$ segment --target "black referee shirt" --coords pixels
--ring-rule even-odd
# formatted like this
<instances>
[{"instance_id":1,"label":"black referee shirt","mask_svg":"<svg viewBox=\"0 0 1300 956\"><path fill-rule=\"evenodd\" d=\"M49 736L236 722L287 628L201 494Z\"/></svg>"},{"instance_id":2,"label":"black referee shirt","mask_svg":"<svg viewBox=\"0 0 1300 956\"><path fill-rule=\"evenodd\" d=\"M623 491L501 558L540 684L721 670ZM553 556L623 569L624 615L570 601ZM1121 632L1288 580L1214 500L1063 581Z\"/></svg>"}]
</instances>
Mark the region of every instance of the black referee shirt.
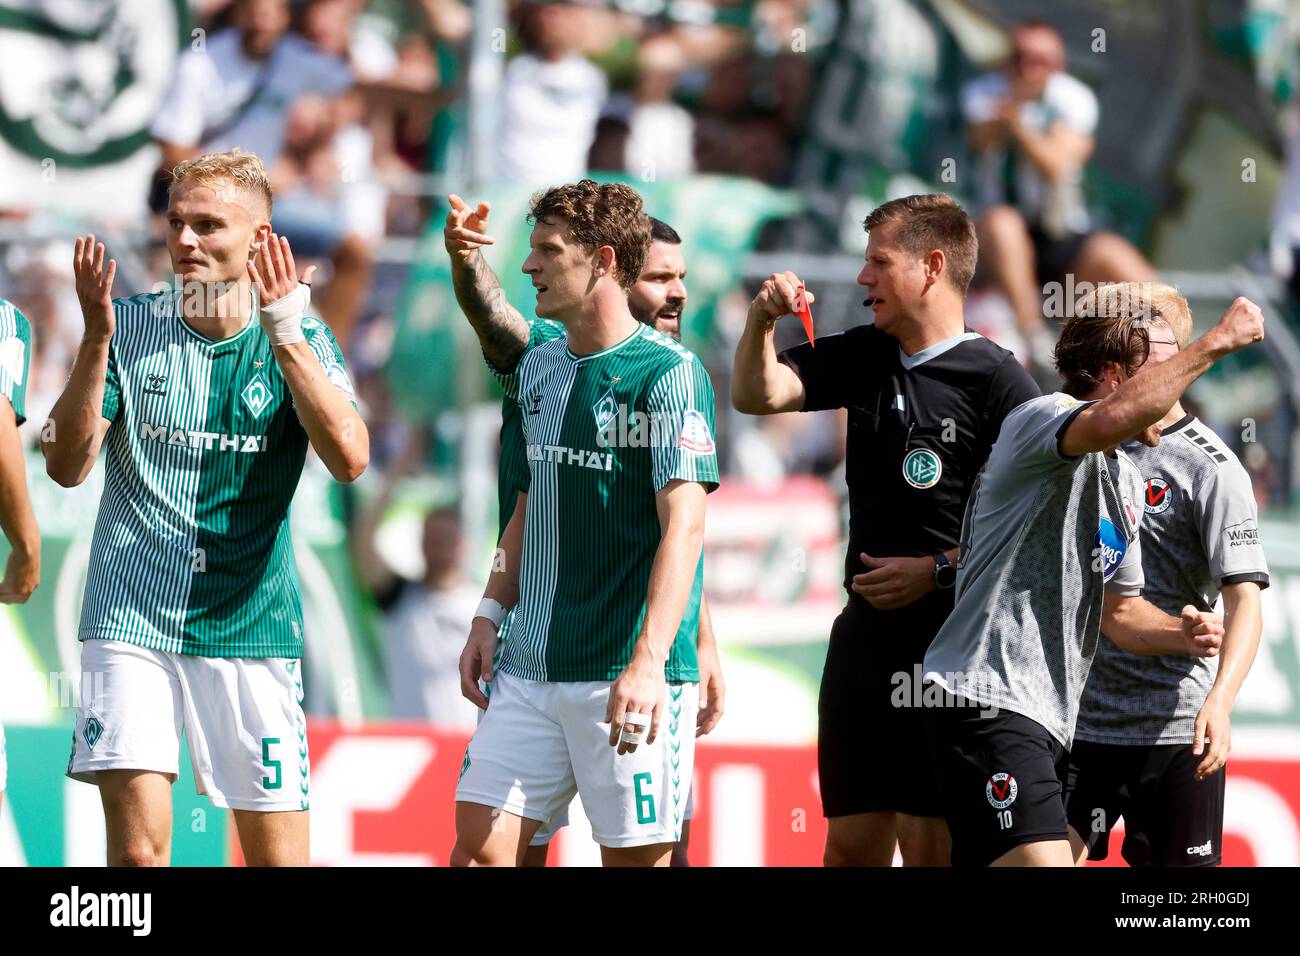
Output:
<instances>
[{"instance_id":1,"label":"black referee shirt","mask_svg":"<svg viewBox=\"0 0 1300 956\"><path fill-rule=\"evenodd\" d=\"M910 358L924 360L907 369L898 341L871 325L864 325L780 352L779 359L794 369L805 389L804 411L848 408L846 474L850 505L850 526L844 585L848 589L853 575L867 571L859 556L862 551L874 557L921 556L953 548L958 544L964 508L975 480L997 438L1003 419L1012 409L1042 393L1011 352L974 333L936 356L924 359L924 352ZM952 591L941 592L950 609ZM867 605L850 590L850 597Z\"/></svg>"}]
</instances>

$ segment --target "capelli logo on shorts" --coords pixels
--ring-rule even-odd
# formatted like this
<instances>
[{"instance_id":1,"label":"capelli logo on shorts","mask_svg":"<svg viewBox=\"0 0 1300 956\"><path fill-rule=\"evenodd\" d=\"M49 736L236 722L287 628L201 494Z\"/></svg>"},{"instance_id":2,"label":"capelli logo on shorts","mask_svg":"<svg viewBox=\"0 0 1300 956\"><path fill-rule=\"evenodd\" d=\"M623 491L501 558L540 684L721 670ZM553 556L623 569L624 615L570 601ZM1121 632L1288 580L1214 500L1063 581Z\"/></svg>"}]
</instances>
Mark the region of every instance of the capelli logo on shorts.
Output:
<instances>
[{"instance_id":1,"label":"capelli logo on shorts","mask_svg":"<svg viewBox=\"0 0 1300 956\"><path fill-rule=\"evenodd\" d=\"M1187 855L1191 855L1203 857L1207 857L1211 855L1212 851L1212 841L1208 841L1204 844L1199 846L1189 847L1186 850Z\"/></svg>"}]
</instances>

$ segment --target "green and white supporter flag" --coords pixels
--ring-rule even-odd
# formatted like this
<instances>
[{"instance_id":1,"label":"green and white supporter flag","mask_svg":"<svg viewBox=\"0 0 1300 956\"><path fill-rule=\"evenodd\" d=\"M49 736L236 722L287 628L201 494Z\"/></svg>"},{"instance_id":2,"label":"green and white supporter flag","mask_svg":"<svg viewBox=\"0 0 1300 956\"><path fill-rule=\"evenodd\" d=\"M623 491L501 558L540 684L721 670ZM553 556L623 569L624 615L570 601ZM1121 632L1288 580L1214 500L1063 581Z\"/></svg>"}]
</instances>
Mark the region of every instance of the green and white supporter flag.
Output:
<instances>
[{"instance_id":1,"label":"green and white supporter flag","mask_svg":"<svg viewBox=\"0 0 1300 956\"><path fill-rule=\"evenodd\" d=\"M102 414L113 422L105 437L105 483L93 537L79 632L80 639L115 639L169 652L220 657L301 657L302 612L287 513L304 465L308 440L255 309L242 331L216 342L195 331L180 315L177 293L168 291L113 300L117 328L111 341ZM332 384L354 399L340 347L327 326L308 317L302 322L307 341Z\"/></svg>"},{"instance_id":2,"label":"green and white supporter flag","mask_svg":"<svg viewBox=\"0 0 1300 956\"><path fill-rule=\"evenodd\" d=\"M661 537L655 494L673 480L697 481L711 491L718 483L713 386L699 359L675 341L641 324L636 331L614 346L592 355L574 356L565 339L530 343L514 374L503 378L509 396L517 401L528 461L528 503L519 600L499 669L516 677L538 681L612 681L627 667L644 618L650 572ZM667 681L698 681L694 631L679 628L666 662ZM702 584L698 566L693 592Z\"/></svg>"},{"instance_id":3,"label":"green and white supporter flag","mask_svg":"<svg viewBox=\"0 0 1300 956\"><path fill-rule=\"evenodd\" d=\"M134 223L145 211L151 178L158 163L158 150L148 129L174 80L181 50L203 45L203 31L192 31L187 0L131 0L127 2L87 2L80 0L0 0L0 170L0 208L33 210L38 217L51 214Z\"/></svg>"},{"instance_id":4,"label":"green and white supporter flag","mask_svg":"<svg viewBox=\"0 0 1300 956\"><path fill-rule=\"evenodd\" d=\"M29 321L14 305L7 300L0 298L0 394L8 400L14 411L19 427L26 421L25 404L31 352L31 331Z\"/></svg>"}]
</instances>

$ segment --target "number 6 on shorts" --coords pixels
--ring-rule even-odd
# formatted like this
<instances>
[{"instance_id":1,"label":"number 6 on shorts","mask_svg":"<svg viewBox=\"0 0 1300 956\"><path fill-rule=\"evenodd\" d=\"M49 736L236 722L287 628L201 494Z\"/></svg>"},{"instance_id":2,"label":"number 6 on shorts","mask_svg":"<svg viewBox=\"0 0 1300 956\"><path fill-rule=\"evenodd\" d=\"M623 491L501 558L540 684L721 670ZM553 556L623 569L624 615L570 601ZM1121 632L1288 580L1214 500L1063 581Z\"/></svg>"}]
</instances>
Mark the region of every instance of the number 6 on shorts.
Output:
<instances>
[{"instance_id":1,"label":"number 6 on shorts","mask_svg":"<svg viewBox=\"0 0 1300 956\"><path fill-rule=\"evenodd\" d=\"M652 785L652 774L648 772L641 772L633 776L636 799L637 819L638 824L647 824L654 823L656 819L653 794L646 794L641 791L643 783L648 786Z\"/></svg>"}]
</instances>

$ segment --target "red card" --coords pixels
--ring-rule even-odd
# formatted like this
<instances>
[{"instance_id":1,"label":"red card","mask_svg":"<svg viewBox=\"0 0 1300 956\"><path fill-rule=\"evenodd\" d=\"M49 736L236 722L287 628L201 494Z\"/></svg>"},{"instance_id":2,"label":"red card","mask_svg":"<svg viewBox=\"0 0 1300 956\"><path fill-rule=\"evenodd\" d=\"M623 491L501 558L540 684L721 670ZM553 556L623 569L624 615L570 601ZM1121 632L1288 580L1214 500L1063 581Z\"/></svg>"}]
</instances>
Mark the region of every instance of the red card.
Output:
<instances>
[{"instance_id":1,"label":"red card","mask_svg":"<svg viewBox=\"0 0 1300 956\"><path fill-rule=\"evenodd\" d=\"M809 304L807 300L804 283L799 284L796 302L797 309L796 314L800 317L811 346L815 346L814 326Z\"/></svg>"}]
</instances>

